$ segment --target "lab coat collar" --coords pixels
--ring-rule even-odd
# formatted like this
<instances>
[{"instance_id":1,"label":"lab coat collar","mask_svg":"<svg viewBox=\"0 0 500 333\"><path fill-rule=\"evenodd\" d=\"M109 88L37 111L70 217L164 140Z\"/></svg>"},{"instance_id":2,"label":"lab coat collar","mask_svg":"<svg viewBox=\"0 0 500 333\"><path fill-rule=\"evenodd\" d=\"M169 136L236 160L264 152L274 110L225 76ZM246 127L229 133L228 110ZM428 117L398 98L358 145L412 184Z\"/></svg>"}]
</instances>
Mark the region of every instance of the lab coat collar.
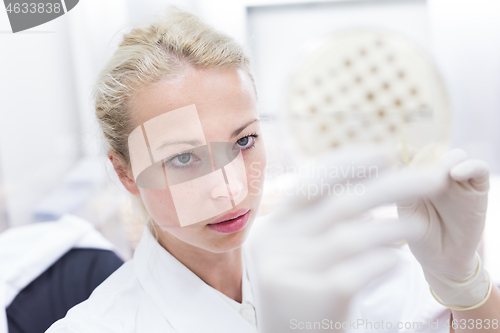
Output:
<instances>
[{"instance_id":1,"label":"lab coat collar","mask_svg":"<svg viewBox=\"0 0 500 333\"><path fill-rule=\"evenodd\" d=\"M252 254L252 248L247 241L242 247L245 265L247 274L249 281L249 286L251 289L252 304L253 304L255 311L257 328L259 328L260 320L264 314L262 312L262 306L261 294L259 289L258 278L256 268L257 264Z\"/></svg>"},{"instance_id":2,"label":"lab coat collar","mask_svg":"<svg viewBox=\"0 0 500 333\"><path fill-rule=\"evenodd\" d=\"M134 254L134 270L142 287L177 332L184 333L190 332L247 333L255 333L255 329L238 313L218 295L214 289L209 286L161 246L152 235L148 227L146 226L139 244Z\"/></svg>"}]
</instances>

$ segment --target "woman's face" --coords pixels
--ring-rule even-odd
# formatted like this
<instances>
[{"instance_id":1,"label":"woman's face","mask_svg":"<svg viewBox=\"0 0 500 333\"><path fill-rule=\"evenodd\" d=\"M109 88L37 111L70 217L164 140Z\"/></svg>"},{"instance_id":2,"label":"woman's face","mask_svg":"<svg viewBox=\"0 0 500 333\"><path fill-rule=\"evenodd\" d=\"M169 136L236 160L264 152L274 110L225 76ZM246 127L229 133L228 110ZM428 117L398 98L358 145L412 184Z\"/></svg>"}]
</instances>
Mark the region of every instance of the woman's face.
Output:
<instances>
[{"instance_id":1,"label":"woman's face","mask_svg":"<svg viewBox=\"0 0 500 333\"><path fill-rule=\"evenodd\" d=\"M225 142L241 155L225 168L223 181L216 181L217 173L212 173L200 181L186 182L180 186L172 186L165 189L147 189L139 187L133 181L132 171L128 171L128 181L123 183L132 194L140 195L150 215L159 228L160 243L164 239L179 241L204 250L217 253L230 251L241 246L247 236L260 204L266 158L259 125L255 93L251 80L242 70L227 68L196 69L189 67L181 76L135 92L129 105L134 128L155 117L194 104L198 115L206 142ZM190 153L169 157L165 165L166 174L187 175L195 170L201 159L194 150ZM199 210L200 218L192 221L188 226L180 227L187 213L194 213L195 218ZM203 217L204 208L220 213L209 218ZM216 163L213 148L211 147L212 165ZM219 169L219 179L222 174Z\"/></svg>"}]
</instances>

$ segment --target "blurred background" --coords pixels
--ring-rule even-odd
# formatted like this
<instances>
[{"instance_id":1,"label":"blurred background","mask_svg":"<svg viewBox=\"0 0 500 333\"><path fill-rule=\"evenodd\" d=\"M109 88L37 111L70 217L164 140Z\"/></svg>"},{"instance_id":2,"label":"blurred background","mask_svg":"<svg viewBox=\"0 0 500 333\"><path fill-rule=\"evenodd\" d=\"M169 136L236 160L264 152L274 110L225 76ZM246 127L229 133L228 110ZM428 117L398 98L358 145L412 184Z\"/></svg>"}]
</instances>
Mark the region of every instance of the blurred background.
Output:
<instances>
[{"instance_id":1,"label":"blurred background","mask_svg":"<svg viewBox=\"0 0 500 333\"><path fill-rule=\"evenodd\" d=\"M138 23L147 22L170 4L186 9L200 16L215 27L228 33L244 44L252 58L258 88L260 114L266 121L264 128L271 166L288 164L288 151L282 149L284 136L289 130L286 120L289 83L302 57L318 40L351 29L376 29L400 35L431 57L442 80L451 109L449 142L451 146L463 148L472 156L487 160L494 174L500 173L500 26L500 0L342 0L328 1L286 0L181 0L171 1L149 0L81 0L75 8L58 19L20 33L12 34L6 12L0 9L0 229L42 221L54 220L66 213L73 213L88 219L117 246L122 257L129 258L135 241L134 232L142 229L142 223L132 210L129 197L114 175L110 164L105 157L105 147L94 118L91 90L99 70L112 53L122 34Z\"/></svg>"}]
</instances>

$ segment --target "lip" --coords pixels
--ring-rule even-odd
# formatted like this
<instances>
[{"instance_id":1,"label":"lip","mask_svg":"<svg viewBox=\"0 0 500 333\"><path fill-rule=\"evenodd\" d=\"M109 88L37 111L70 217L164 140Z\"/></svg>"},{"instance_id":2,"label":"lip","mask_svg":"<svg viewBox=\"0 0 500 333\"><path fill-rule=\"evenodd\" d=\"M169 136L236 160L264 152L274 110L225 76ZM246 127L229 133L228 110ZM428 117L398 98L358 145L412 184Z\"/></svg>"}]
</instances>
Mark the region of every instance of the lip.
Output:
<instances>
[{"instance_id":1,"label":"lip","mask_svg":"<svg viewBox=\"0 0 500 333\"><path fill-rule=\"evenodd\" d=\"M250 211L249 209L240 209L236 211L225 215L224 215L211 224L207 224L207 227L215 231L222 233L233 233L238 231L244 228L247 224Z\"/></svg>"}]
</instances>

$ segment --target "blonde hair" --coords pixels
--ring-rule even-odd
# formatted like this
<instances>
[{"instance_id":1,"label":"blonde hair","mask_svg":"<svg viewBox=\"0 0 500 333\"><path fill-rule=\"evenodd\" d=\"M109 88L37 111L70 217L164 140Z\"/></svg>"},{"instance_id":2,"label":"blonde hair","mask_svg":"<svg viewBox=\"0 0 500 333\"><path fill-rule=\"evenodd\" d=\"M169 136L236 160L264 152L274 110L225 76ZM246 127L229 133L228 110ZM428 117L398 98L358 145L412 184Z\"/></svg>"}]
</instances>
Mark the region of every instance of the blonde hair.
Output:
<instances>
[{"instance_id":1,"label":"blonde hair","mask_svg":"<svg viewBox=\"0 0 500 333\"><path fill-rule=\"evenodd\" d=\"M135 90L151 85L163 80L176 77L181 74L187 64L195 68L228 67L242 69L250 78L255 87L253 76L250 67L250 62L242 46L233 38L216 30L196 16L188 12L175 7L171 7L155 22L146 26L135 27L129 33L125 34L119 46L100 73L94 89L96 115L102 131L111 151L117 156L126 167L130 169L130 158L128 148L128 136L133 129L128 104ZM145 213L145 209L139 196L140 205Z\"/></svg>"},{"instance_id":2,"label":"blonde hair","mask_svg":"<svg viewBox=\"0 0 500 333\"><path fill-rule=\"evenodd\" d=\"M188 64L196 68L219 67L230 67L239 68L245 71L253 81L249 59L246 55L242 46L231 37L219 32L196 16L188 12L171 6L159 20L145 27L136 27L124 36L122 41L113 55L101 71L94 90L96 115L102 130L111 150L121 158L126 165L130 166L127 142L128 136L132 130L127 105L134 90L150 85L165 79L174 78L181 73L184 66Z\"/></svg>"}]
</instances>

